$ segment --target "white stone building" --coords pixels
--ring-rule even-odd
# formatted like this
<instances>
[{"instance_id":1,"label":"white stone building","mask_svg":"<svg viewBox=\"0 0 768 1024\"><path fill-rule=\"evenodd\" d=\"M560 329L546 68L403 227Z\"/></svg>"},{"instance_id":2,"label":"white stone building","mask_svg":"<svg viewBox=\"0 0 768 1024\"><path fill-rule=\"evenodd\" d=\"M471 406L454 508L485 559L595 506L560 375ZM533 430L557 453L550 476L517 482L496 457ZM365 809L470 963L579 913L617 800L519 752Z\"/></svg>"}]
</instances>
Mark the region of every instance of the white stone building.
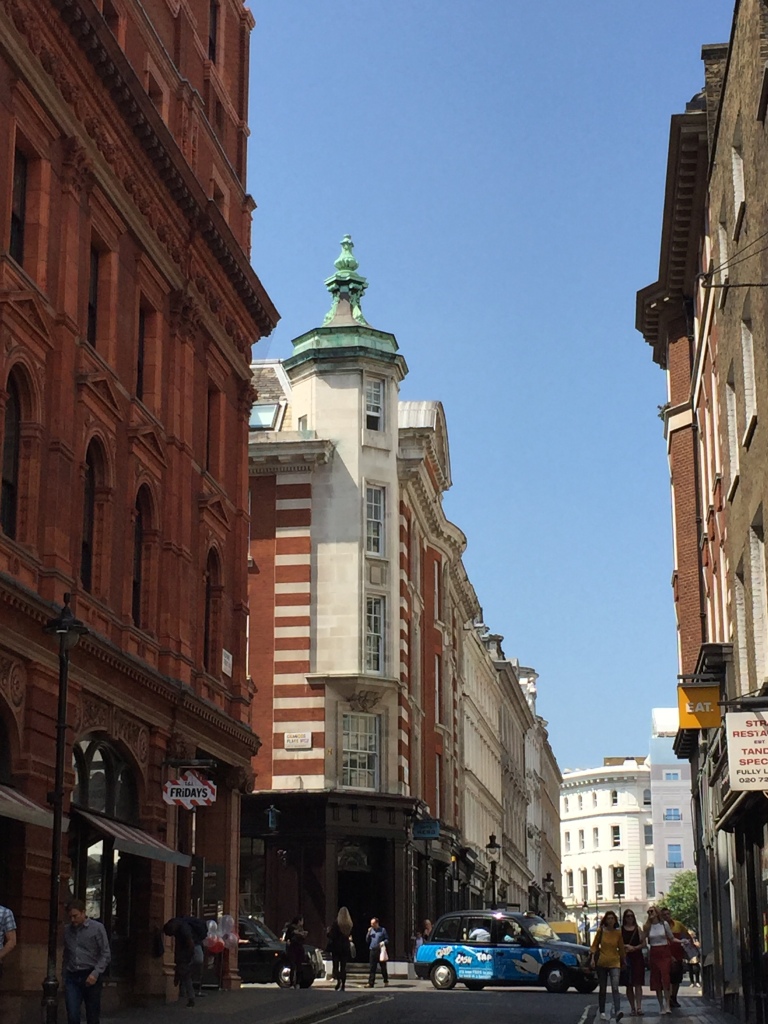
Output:
<instances>
[{"instance_id":1,"label":"white stone building","mask_svg":"<svg viewBox=\"0 0 768 1024\"><path fill-rule=\"evenodd\" d=\"M645 757L625 758L606 757L602 767L564 772L561 788L561 821L562 894L570 917L581 919L586 915L592 930L608 908L620 912L629 905L643 921L647 904L648 868L653 866L652 807L650 768Z\"/></svg>"},{"instance_id":2,"label":"white stone building","mask_svg":"<svg viewBox=\"0 0 768 1024\"><path fill-rule=\"evenodd\" d=\"M652 736L650 746L650 754L655 892L647 894L661 900L679 871L694 869L694 843L691 810L691 775L689 762L678 760L673 749L673 743L678 730L679 716L676 708L666 708L652 710Z\"/></svg>"}]
</instances>

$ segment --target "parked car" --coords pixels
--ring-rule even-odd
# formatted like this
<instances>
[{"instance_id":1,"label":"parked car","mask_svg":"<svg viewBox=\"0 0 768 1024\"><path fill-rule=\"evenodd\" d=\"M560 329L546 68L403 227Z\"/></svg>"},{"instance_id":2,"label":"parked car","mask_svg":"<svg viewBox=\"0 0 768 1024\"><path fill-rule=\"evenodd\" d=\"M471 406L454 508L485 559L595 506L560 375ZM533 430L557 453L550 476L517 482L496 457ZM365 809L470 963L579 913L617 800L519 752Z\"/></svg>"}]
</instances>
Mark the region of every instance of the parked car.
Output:
<instances>
[{"instance_id":1,"label":"parked car","mask_svg":"<svg viewBox=\"0 0 768 1024\"><path fill-rule=\"evenodd\" d=\"M543 985L549 992L562 993L572 986L582 993L592 992L597 986L596 974L589 967L589 948L576 943L560 941L547 922L535 914L504 911L487 911L469 910L445 914L437 921L428 940L421 945L416 953L415 970L418 978L431 980L436 989L452 989L459 980L470 990L479 990L487 986Z\"/></svg>"},{"instance_id":2,"label":"parked car","mask_svg":"<svg viewBox=\"0 0 768 1024\"><path fill-rule=\"evenodd\" d=\"M241 917L239 923L238 969L243 983L276 983L282 988L290 987L290 967L286 954L286 945L259 918ZM310 988L316 978L325 976L325 966L321 952L317 947L304 943L305 961L300 967L298 979L301 988Z\"/></svg>"}]
</instances>

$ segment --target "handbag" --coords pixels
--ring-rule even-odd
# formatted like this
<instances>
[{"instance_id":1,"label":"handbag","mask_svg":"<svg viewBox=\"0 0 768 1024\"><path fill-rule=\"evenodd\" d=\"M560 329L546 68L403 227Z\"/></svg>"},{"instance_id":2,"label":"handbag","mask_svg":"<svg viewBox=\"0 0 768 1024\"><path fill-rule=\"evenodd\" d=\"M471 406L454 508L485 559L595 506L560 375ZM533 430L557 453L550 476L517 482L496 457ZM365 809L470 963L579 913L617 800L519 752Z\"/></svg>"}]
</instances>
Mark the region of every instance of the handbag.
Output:
<instances>
[{"instance_id":1,"label":"handbag","mask_svg":"<svg viewBox=\"0 0 768 1024\"><path fill-rule=\"evenodd\" d=\"M354 943L351 938L349 941L349 952L352 959L356 959L356 948Z\"/></svg>"},{"instance_id":2,"label":"handbag","mask_svg":"<svg viewBox=\"0 0 768 1024\"><path fill-rule=\"evenodd\" d=\"M381 944L380 948L379 959L380 962L387 962L389 958L388 955L386 945Z\"/></svg>"}]
</instances>

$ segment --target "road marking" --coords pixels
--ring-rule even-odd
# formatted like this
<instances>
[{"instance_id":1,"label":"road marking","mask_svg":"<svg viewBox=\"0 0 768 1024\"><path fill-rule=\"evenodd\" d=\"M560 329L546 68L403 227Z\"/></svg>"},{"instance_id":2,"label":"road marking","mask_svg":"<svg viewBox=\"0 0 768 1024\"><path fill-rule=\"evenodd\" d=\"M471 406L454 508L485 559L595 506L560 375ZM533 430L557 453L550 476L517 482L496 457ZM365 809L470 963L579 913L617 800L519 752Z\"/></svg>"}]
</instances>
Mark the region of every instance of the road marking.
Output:
<instances>
[{"instance_id":1,"label":"road marking","mask_svg":"<svg viewBox=\"0 0 768 1024\"><path fill-rule=\"evenodd\" d=\"M579 1024L586 1024L587 1019L591 1010L596 1009L596 1007L591 1006L587 1006L584 1010L578 1023Z\"/></svg>"}]
</instances>

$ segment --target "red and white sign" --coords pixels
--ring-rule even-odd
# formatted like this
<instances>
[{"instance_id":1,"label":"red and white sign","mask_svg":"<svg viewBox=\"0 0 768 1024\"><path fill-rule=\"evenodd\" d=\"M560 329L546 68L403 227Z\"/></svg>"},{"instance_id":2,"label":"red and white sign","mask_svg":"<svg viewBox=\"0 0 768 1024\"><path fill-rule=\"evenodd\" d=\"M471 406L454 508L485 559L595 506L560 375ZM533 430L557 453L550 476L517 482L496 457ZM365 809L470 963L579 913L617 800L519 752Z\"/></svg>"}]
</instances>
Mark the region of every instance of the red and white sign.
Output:
<instances>
[{"instance_id":1,"label":"red and white sign","mask_svg":"<svg viewBox=\"0 0 768 1024\"><path fill-rule=\"evenodd\" d=\"M734 790L755 790L768 791L768 713L757 710L748 712L735 712L726 714L726 728L730 787Z\"/></svg>"},{"instance_id":2,"label":"red and white sign","mask_svg":"<svg viewBox=\"0 0 768 1024\"><path fill-rule=\"evenodd\" d=\"M191 809L198 807L210 806L216 801L217 791L216 785L208 779L190 770L188 770L177 778L166 781L163 788L163 798L166 803Z\"/></svg>"}]
</instances>

